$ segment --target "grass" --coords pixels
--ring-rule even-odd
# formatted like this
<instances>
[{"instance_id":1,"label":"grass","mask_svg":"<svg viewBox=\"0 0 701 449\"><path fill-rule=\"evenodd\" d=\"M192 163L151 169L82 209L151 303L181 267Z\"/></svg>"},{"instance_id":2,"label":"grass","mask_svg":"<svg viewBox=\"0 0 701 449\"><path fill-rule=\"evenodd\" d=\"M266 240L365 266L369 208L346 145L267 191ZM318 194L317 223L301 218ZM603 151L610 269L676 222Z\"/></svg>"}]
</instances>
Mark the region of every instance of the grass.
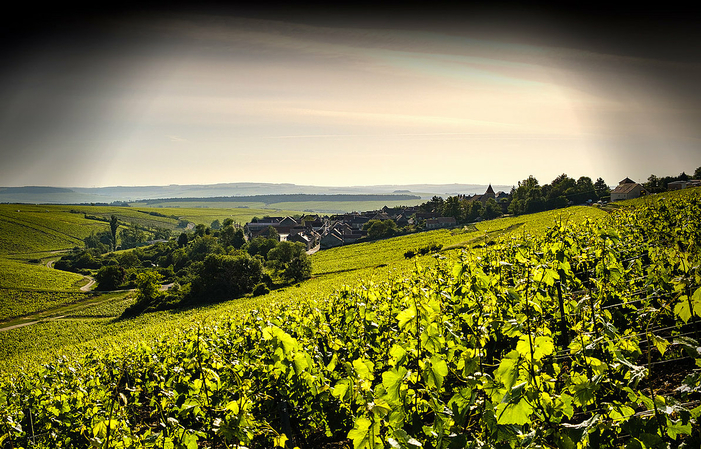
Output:
<instances>
[{"instance_id":1,"label":"grass","mask_svg":"<svg viewBox=\"0 0 701 449\"><path fill-rule=\"evenodd\" d=\"M7 259L0 259L0 288L5 289L38 290L48 290L67 291L76 290L85 283L82 275L51 269L43 265L35 265Z\"/></svg>"},{"instance_id":2,"label":"grass","mask_svg":"<svg viewBox=\"0 0 701 449\"><path fill-rule=\"evenodd\" d=\"M91 294L79 292L41 291L34 291L11 289L0 289L0 322L42 311L53 309L60 306L80 301L88 298Z\"/></svg>"},{"instance_id":3,"label":"grass","mask_svg":"<svg viewBox=\"0 0 701 449\"><path fill-rule=\"evenodd\" d=\"M82 240L93 232L108 229L107 225L95 221L85 220L82 215L72 214L68 211L52 206L0 205L0 254L4 255L11 254L69 249L77 245L82 245Z\"/></svg>"},{"instance_id":4,"label":"grass","mask_svg":"<svg viewBox=\"0 0 701 449\"><path fill-rule=\"evenodd\" d=\"M701 194L701 187L693 187L691 188L664 192L640 197L635 199L618 201L609 203L609 206L614 207L627 207L644 205L646 202L651 201L660 200L666 198L676 198Z\"/></svg>"},{"instance_id":5,"label":"grass","mask_svg":"<svg viewBox=\"0 0 701 449\"><path fill-rule=\"evenodd\" d=\"M519 233L527 235L540 234L560 220L566 223L575 224L580 223L588 219L596 220L603 219L609 215L597 207L587 206L575 206L569 208L547 211L534 214L502 218L478 223L476 226L479 231L488 233L498 229L511 228L507 234Z\"/></svg>"}]
</instances>

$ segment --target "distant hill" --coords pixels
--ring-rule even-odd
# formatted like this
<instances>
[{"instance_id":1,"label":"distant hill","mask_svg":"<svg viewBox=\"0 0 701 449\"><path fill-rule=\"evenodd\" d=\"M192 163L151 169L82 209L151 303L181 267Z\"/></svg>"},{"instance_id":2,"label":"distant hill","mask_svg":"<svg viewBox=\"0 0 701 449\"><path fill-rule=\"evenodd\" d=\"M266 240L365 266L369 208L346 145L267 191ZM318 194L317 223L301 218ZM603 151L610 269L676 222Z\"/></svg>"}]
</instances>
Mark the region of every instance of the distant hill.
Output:
<instances>
[{"instance_id":1,"label":"distant hill","mask_svg":"<svg viewBox=\"0 0 701 449\"><path fill-rule=\"evenodd\" d=\"M132 202L157 199L194 198L201 200L205 198L238 197L269 195L293 195L297 194L314 195L400 195L418 196L422 199L428 199L435 195L446 197L450 195L484 193L488 185L472 184L427 184L359 186L337 187L266 183L223 183L206 185L132 186L117 186L88 188L80 187L67 188L34 186L18 187L0 187L0 203L61 204L78 204L123 202ZM492 185L495 191L501 190L509 191L511 186Z\"/></svg>"},{"instance_id":2,"label":"distant hill","mask_svg":"<svg viewBox=\"0 0 701 449\"><path fill-rule=\"evenodd\" d=\"M43 194L66 193L73 193L73 190L68 188L51 187L45 186L27 186L23 187L0 187L0 194Z\"/></svg>"},{"instance_id":3,"label":"distant hill","mask_svg":"<svg viewBox=\"0 0 701 449\"><path fill-rule=\"evenodd\" d=\"M261 202L267 205L276 203L299 202L325 201L336 202L363 201L396 201L421 199L420 195L400 194L280 194L276 195L258 195L240 196L220 197L190 198L175 198L146 200L142 203L148 204L175 202L239 202L243 203L252 202Z\"/></svg>"}]
</instances>

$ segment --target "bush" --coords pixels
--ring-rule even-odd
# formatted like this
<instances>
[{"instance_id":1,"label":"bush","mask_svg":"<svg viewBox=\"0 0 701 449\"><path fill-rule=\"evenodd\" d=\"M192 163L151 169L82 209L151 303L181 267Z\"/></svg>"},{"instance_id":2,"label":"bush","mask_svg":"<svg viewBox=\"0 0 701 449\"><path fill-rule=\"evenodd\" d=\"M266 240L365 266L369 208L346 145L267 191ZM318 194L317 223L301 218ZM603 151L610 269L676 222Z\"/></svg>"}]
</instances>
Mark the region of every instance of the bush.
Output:
<instances>
[{"instance_id":1,"label":"bush","mask_svg":"<svg viewBox=\"0 0 701 449\"><path fill-rule=\"evenodd\" d=\"M263 283L259 283L254 287L253 292L253 296L259 296L264 295L270 292L270 290L267 285Z\"/></svg>"},{"instance_id":2,"label":"bush","mask_svg":"<svg viewBox=\"0 0 701 449\"><path fill-rule=\"evenodd\" d=\"M123 267L116 265L110 265L106 266L103 266L97 273L95 277L97 281L97 290L115 290L120 286L125 279L126 275L126 271Z\"/></svg>"},{"instance_id":3,"label":"bush","mask_svg":"<svg viewBox=\"0 0 701 449\"><path fill-rule=\"evenodd\" d=\"M218 299L229 297L237 297L252 291L254 287L261 282L263 266L258 259L250 257L246 252L235 256L211 254L205 258L204 262L197 265L195 277L193 281L193 293L196 297Z\"/></svg>"},{"instance_id":4,"label":"bush","mask_svg":"<svg viewBox=\"0 0 701 449\"><path fill-rule=\"evenodd\" d=\"M308 255L306 254L304 245L298 242L290 242L284 241L280 243L268 253L268 264L274 270L276 274L281 275L283 279L289 282L297 282L311 277L311 261Z\"/></svg>"}]
</instances>

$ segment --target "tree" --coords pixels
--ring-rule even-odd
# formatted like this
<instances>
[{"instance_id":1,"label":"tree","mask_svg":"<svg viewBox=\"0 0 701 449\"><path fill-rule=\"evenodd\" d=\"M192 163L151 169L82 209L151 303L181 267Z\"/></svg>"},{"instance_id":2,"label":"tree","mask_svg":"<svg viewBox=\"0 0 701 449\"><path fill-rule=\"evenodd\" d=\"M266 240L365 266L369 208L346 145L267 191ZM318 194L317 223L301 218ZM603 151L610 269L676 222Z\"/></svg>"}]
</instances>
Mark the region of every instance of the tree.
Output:
<instances>
[{"instance_id":1,"label":"tree","mask_svg":"<svg viewBox=\"0 0 701 449\"><path fill-rule=\"evenodd\" d=\"M304 251L298 256L294 257L288 264L283 273L283 277L294 282L298 282L311 277L312 267L311 258Z\"/></svg>"},{"instance_id":2,"label":"tree","mask_svg":"<svg viewBox=\"0 0 701 449\"><path fill-rule=\"evenodd\" d=\"M610 196L610 191L608 186L604 180L600 177L599 177L594 184L594 186L595 192L598 198L601 199Z\"/></svg>"},{"instance_id":3,"label":"tree","mask_svg":"<svg viewBox=\"0 0 701 449\"><path fill-rule=\"evenodd\" d=\"M392 220L371 220L363 226L363 230L366 230L369 239L377 239L391 237L397 233L397 227L396 223Z\"/></svg>"},{"instance_id":4,"label":"tree","mask_svg":"<svg viewBox=\"0 0 701 449\"><path fill-rule=\"evenodd\" d=\"M139 266L141 262L135 251L126 251L118 254L117 259L120 265L126 268L131 268Z\"/></svg>"},{"instance_id":5,"label":"tree","mask_svg":"<svg viewBox=\"0 0 701 449\"><path fill-rule=\"evenodd\" d=\"M693 179L697 180L701 179L701 167L698 167L695 171L693 177Z\"/></svg>"},{"instance_id":6,"label":"tree","mask_svg":"<svg viewBox=\"0 0 701 449\"><path fill-rule=\"evenodd\" d=\"M177 242L179 247L183 247L186 246L189 240L188 236L186 233L182 232L179 236Z\"/></svg>"},{"instance_id":7,"label":"tree","mask_svg":"<svg viewBox=\"0 0 701 449\"><path fill-rule=\"evenodd\" d=\"M110 231L102 231L96 234L94 232L89 236L84 239L85 244L87 248L94 248L98 250L101 254L109 251L112 247L112 237Z\"/></svg>"},{"instance_id":8,"label":"tree","mask_svg":"<svg viewBox=\"0 0 701 449\"><path fill-rule=\"evenodd\" d=\"M204 235L206 236L196 238L191 242L187 248L188 258L191 260L203 260L210 254L223 254L225 251L219 243L217 239L210 235Z\"/></svg>"},{"instance_id":9,"label":"tree","mask_svg":"<svg viewBox=\"0 0 701 449\"><path fill-rule=\"evenodd\" d=\"M142 304L151 304L164 294L160 290L161 286L160 282L164 279L162 275L154 271L147 271L136 274L136 283L137 303Z\"/></svg>"},{"instance_id":10,"label":"tree","mask_svg":"<svg viewBox=\"0 0 701 449\"><path fill-rule=\"evenodd\" d=\"M109 266L104 266L96 273L97 287L98 290L115 290L124 281L126 274L126 270L122 267L118 265L107 265Z\"/></svg>"},{"instance_id":11,"label":"tree","mask_svg":"<svg viewBox=\"0 0 701 449\"><path fill-rule=\"evenodd\" d=\"M280 241L280 237L278 231L273 226L269 226L267 229L267 235L268 239L272 239L277 241L279 242Z\"/></svg>"},{"instance_id":12,"label":"tree","mask_svg":"<svg viewBox=\"0 0 701 449\"><path fill-rule=\"evenodd\" d=\"M598 198L597 194L596 196L594 185L589 177L583 176L577 180L576 185L572 192L570 193L569 198L576 204L583 203L589 200L594 200Z\"/></svg>"},{"instance_id":13,"label":"tree","mask_svg":"<svg viewBox=\"0 0 701 449\"><path fill-rule=\"evenodd\" d=\"M193 282L193 293L197 296L209 299L220 299L226 297L234 297L251 292L256 285L261 282L263 272L262 265L259 260L245 253L241 253L233 256L209 254L199 268L196 278Z\"/></svg>"},{"instance_id":14,"label":"tree","mask_svg":"<svg viewBox=\"0 0 701 449\"><path fill-rule=\"evenodd\" d=\"M540 212L545 210L545 203L540 186L535 186L529 190L526 196L525 205L525 212L528 213Z\"/></svg>"},{"instance_id":15,"label":"tree","mask_svg":"<svg viewBox=\"0 0 701 449\"><path fill-rule=\"evenodd\" d=\"M542 191L537 179L531 175L526 179L518 183L518 187L513 192L513 198L509 208L509 212L516 215L541 211L545 209L545 200L543 197ZM559 184L558 178L568 178L564 174L555 179L554 184Z\"/></svg>"},{"instance_id":16,"label":"tree","mask_svg":"<svg viewBox=\"0 0 701 449\"><path fill-rule=\"evenodd\" d=\"M209 234L207 226L203 224L197 224L195 227L195 235L198 237L203 237L204 235Z\"/></svg>"},{"instance_id":17,"label":"tree","mask_svg":"<svg viewBox=\"0 0 701 449\"><path fill-rule=\"evenodd\" d=\"M119 226L119 223L117 218L115 215L111 215L110 220L110 229L112 240L111 245L112 243L112 249L116 251L117 237L117 230Z\"/></svg>"},{"instance_id":18,"label":"tree","mask_svg":"<svg viewBox=\"0 0 701 449\"><path fill-rule=\"evenodd\" d=\"M291 282L297 282L311 277L311 261L305 250L305 246L299 242L292 242L284 241L280 243L268 253L268 264L274 270L276 274Z\"/></svg>"},{"instance_id":19,"label":"tree","mask_svg":"<svg viewBox=\"0 0 701 449\"><path fill-rule=\"evenodd\" d=\"M246 242L244 233L241 228L235 228L231 225L226 225L221 231L219 236L221 244L225 247L233 246L236 249L241 249Z\"/></svg>"},{"instance_id":20,"label":"tree","mask_svg":"<svg viewBox=\"0 0 701 449\"><path fill-rule=\"evenodd\" d=\"M170 238L171 236L171 232L169 229L160 227L155 227L153 231L153 236L154 240L159 240L161 239L166 240Z\"/></svg>"},{"instance_id":21,"label":"tree","mask_svg":"<svg viewBox=\"0 0 701 449\"><path fill-rule=\"evenodd\" d=\"M259 236L249 241L245 246L245 250L252 256L259 255L266 259L268 255L269 251L276 247L279 242L275 239L269 238L264 238Z\"/></svg>"},{"instance_id":22,"label":"tree","mask_svg":"<svg viewBox=\"0 0 701 449\"><path fill-rule=\"evenodd\" d=\"M565 207L568 205L569 201L576 191L577 183L574 179L563 173L553 180L550 185L545 185L540 189L545 201L544 209L555 209Z\"/></svg>"},{"instance_id":23,"label":"tree","mask_svg":"<svg viewBox=\"0 0 701 449\"><path fill-rule=\"evenodd\" d=\"M213 230L220 230L222 226L219 220L217 219L216 219L210 224L210 228Z\"/></svg>"},{"instance_id":24,"label":"tree","mask_svg":"<svg viewBox=\"0 0 701 449\"><path fill-rule=\"evenodd\" d=\"M447 217L451 217L455 218L456 222L463 222L463 215L459 197L455 196L449 196L444 203L443 206L442 214Z\"/></svg>"},{"instance_id":25,"label":"tree","mask_svg":"<svg viewBox=\"0 0 701 449\"><path fill-rule=\"evenodd\" d=\"M481 202L477 200L473 200L468 202L466 206L466 220L469 222L473 222L483 215L483 206Z\"/></svg>"},{"instance_id":26,"label":"tree","mask_svg":"<svg viewBox=\"0 0 701 449\"><path fill-rule=\"evenodd\" d=\"M139 227L136 223L131 223L130 226L124 229L120 233L121 245L122 249L126 249L133 248L138 246L146 241L146 235Z\"/></svg>"},{"instance_id":27,"label":"tree","mask_svg":"<svg viewBox=\"0 0 701 449\"><path fill-rule=\"evenodd\" d=\"M429 201L425 203L420 206L421 210L425 212L439 212L443 209L443 205L444 201L442 197L436 196L434 195Z\"/></svg>"},{"instance_id":28,"label":"tree","mask_svg":"<svg viewBox=\"0 0 701 449\"><path fill-rule=\"evenodd\" d=\"M484 209L482 216L486 219L491 219L496 218L502 215L502 210L500 206L499 206L494 198L489 198L486 203Z\"/></svg>"}]
</instances>

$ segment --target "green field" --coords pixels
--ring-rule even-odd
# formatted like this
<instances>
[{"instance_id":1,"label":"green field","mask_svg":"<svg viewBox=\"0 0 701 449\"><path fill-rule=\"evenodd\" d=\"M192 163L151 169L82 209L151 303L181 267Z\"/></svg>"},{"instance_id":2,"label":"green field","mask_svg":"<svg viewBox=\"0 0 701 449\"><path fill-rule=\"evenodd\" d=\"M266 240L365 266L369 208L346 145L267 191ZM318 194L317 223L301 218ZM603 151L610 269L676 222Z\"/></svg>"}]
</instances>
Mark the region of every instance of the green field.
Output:
<instances>
[{"instance_id":1,"label":"green field","mask_svg":"<svg viewBox=\"0 0 701 449\"><path fill-rule=\"evenodd\" d=\"M30 264L7 259L0 259L0 288L5 289L40 290L75 290L83 285L83 276L72 273L65 272L48 268L43 265Z\"/></svg>"},{"instance_id":2,"label":"green field","mask_svg":"<svg viewBox=\"0 0 701 449\"><path fill-rule=\"evenodd\" d=\"M412 206L422 204L425 200L418 199L414 200L388 201L320 201L267 203L259 202L208 201L199 202L193 201L171 201L160 203L149 202L148 206L144 203L129 203L134 207L142 208L147 207L159 210L170 209L178 210L185 209L229 209L248 208L252 210L265 211L263 214L279 216L293 215L299 211L303 213L336 214L357 211L379 210L385 206L389 207Z\"/></svg>"}]
</instances>

